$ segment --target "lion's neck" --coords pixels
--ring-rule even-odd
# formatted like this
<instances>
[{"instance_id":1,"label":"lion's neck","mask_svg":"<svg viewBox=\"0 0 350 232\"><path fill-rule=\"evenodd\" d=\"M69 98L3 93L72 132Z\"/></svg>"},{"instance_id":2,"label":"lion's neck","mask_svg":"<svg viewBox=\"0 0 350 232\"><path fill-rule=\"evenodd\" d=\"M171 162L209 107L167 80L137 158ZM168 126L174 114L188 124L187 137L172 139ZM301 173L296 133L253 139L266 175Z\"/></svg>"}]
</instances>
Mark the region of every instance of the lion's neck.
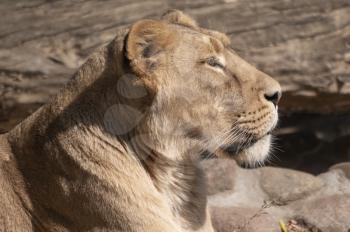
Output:
<instances>
[{"instance_id":1,"label":"lion's neck","mask_svg":"<svg viewBox=\"0 0 350 232\"><path fill-rule=\"evenodd\" d=\"M177 140L173 137L174 142L158 141L170 136L163 136L158 134L157 139L148 138L148 140L136 137L131 145L132 151L136 153L139 158L142 165L147 172L156 188L165 198L175 217L180 221L182 225L188 225L188 227L194 227L202 224L206 217L206 208L207 204L204 174L199 166L199 159L197 155L196 149L185 142L181 143L181 140ZM157 144L168 144L168 146L157 147Z\"/></svg>"},{"instance_id":2,"label":"lion's neck","mask_svg":"<svg viewBox=\"0 0 350 232\"><path fill-rule=\"evenodd\" d=\"M192 161L186 160L180 161L166 167L159 167L155 172L154 182L157 187L167 198L175 216L180 220L185 219L181 224L186 224L190 227L194 227L196 225L202 225L206 217L206 198L203 174L201 169L196 164L190 163Z\"/></svg>"}]
</instances>

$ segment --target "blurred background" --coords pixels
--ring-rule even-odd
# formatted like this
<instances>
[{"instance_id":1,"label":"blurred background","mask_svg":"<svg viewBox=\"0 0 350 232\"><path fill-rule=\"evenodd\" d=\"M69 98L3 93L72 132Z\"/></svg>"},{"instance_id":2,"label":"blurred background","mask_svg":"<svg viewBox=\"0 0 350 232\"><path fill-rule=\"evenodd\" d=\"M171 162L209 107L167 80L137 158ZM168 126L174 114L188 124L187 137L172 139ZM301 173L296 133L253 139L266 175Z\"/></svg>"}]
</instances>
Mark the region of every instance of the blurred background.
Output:
<instances>
[{"instance_id":1,"label":"blurred background","mask_svg":"<svg viewBox=\"0 0 350 232\"><path fill-rule=\"evenodd\" d=\"M118 29L129 25L136 20L143 18L157 18L169 8L176 8L184 11L197 20L201 26L225 32L232 39L232 47L244 58L282 83L284 93L280 107L281 118L276 137L274 154L277 158L269 165L287 167L317 174L327 170L333 164L350 160L350 0L198 0L194 1L188 0L171 1L161 0L118 0L88 1L0 0L0 133L6 132L43 104L64 85L91 52L111 40Z\"/></svg>"}]
</instances>

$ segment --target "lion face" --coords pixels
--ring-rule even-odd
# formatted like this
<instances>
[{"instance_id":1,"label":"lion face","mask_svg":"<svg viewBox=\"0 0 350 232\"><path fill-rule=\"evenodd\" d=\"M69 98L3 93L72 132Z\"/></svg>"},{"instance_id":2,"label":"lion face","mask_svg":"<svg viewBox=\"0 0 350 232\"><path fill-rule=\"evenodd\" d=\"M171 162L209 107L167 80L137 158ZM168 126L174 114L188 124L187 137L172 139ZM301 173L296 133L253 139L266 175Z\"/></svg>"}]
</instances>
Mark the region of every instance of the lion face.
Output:
<instances>
[{"instance_id":1,"label":"lion face","mask_svg":"<svg viewBox=\"0 0 350 232\"><path fill-rule=\"evenodd\" d=\"M281 89L279 84L269 76L259 71L239 57L229 46L229 41L225 35L215 31L211 31L200 28L187 16L177 11L171 11L162 21L144 20L135 24L130 31L128 41L128 55L132 68L142 77L150 92L154 92L154 97L148 113L148 125L152 130L157 132L158 141L171 147L177 147L181 150L196 146L204 153L233 158L240 163L251 163L262 162L269 153L271 138L270 134L276 125L278 119L277 104L281 96Z\"/></svg>"}]
</instances>

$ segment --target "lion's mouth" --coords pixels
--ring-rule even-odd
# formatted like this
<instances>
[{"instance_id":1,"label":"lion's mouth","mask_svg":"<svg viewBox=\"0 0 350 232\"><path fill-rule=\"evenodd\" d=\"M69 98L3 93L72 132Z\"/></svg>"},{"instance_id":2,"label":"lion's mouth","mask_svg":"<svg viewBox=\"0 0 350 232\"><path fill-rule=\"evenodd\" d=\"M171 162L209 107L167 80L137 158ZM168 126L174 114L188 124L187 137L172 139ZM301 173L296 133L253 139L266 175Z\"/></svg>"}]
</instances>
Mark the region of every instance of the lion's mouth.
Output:
<instances>
[{"instance_id":1,"label":"lion's mouth","mask_svg":"<svg viewBox=\"0 0 350 232\"><path fill-rule=\"evenodd\" d=\"M253 140L255 141L251 141L248 143L236 143L228 145L224 145L220 147L221 150L231 156L238 154L244 150L247 149L255 144L258 140Z\"/></svg>"},{"instance_id":2,"label":"lion's mouth","mask_svg":"<svg viewBox=\"0 0 350 232\"><path fill-rule=\"evenodd\" d=\"M234 158L246 150L248 150L253 147L255 146L261 141L265 140L266 138L271 136L271 131L270 131L267 133L259 138L252 138L247 141L239 143L235 143L227 145L224 145L220 146L220 148L221 152L225 154L227 156Z\"/></svg>"},{"instance_id":3,"label":"lion's mouth","mask_svg":"<svg viewBox=\"0 0 350 232\"><path fill-rule=\"evenodd\" d=\"M251 156L256 157L252 159L259 161L265 159L268 153L272 131L272 130L264 135L258 138L255 137L247 139L244 141L221 145L218 149L211 153L209 150L204 150L201 155L202 158L205 159L216 157L223 157L235 159L239 163L246 163L246 161L251 159ZM260 158L255 158L258 156Z\"/></svg>"},{"instance_id":4,"label":"lion's mouth","mask_svg":"<svg viewBox=\"0 0 350 232\"><path fill-rule=\"evenodd\" d=\"M249 141L240 142L227 145L224 145L220 146L220 149L228 155L230 156L234 156L241 153L243 151L253 146L258 142L266 137L271 135L271 131L270 131L263 136L259 138L251 138L247 140Z\"/></svg>"},{"instance_id":5,"label":"lion's mouth","mask_svg":"<svg viewBox=\"0 0 350 232\"><path fill-rule=\"evenodd\" d=\"M239 154L243 151L250 148L251 147L259 141L258 139L253 139L255 140L251 140L248 142L240 142L242 143L236 142L236 143L221 145L215 152L214 150L214 154L208 150L203 152L201 155L204 159L213 157L213 155L216 156L221 157L219 156L224 156L232 158Z\"/></svg>"}]
</instances>

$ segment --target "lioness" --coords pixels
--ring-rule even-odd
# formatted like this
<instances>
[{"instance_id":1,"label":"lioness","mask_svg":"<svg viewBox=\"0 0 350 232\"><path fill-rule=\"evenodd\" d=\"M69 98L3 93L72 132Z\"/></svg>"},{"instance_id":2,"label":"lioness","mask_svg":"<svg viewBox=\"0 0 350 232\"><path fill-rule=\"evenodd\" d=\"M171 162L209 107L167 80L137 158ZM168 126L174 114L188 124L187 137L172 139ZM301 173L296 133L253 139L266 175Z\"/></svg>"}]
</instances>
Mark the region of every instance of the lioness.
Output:
<instances>
[{"instance_id":1,"label":"lioness","mask_svg":"<svg viewBox=\"0 0 350 232\"><path fill-rule=\"evenodd\" d=\"M0 137L0 221L1 231L148 231L152 232L213 231L208 211L203 176L198 164L203 156L231 157L241 163L261 162L267 157L270 144L270 133L277 123L277 104L282 93L278 83L243 60L230 49L229 40L224 34L201 28L189 17L179 11L173 10L165 14L161 20L140 20L126 30L121 30L112 42L91 56L59 94L10 132Z\"/></svg>"}]
</instances>

